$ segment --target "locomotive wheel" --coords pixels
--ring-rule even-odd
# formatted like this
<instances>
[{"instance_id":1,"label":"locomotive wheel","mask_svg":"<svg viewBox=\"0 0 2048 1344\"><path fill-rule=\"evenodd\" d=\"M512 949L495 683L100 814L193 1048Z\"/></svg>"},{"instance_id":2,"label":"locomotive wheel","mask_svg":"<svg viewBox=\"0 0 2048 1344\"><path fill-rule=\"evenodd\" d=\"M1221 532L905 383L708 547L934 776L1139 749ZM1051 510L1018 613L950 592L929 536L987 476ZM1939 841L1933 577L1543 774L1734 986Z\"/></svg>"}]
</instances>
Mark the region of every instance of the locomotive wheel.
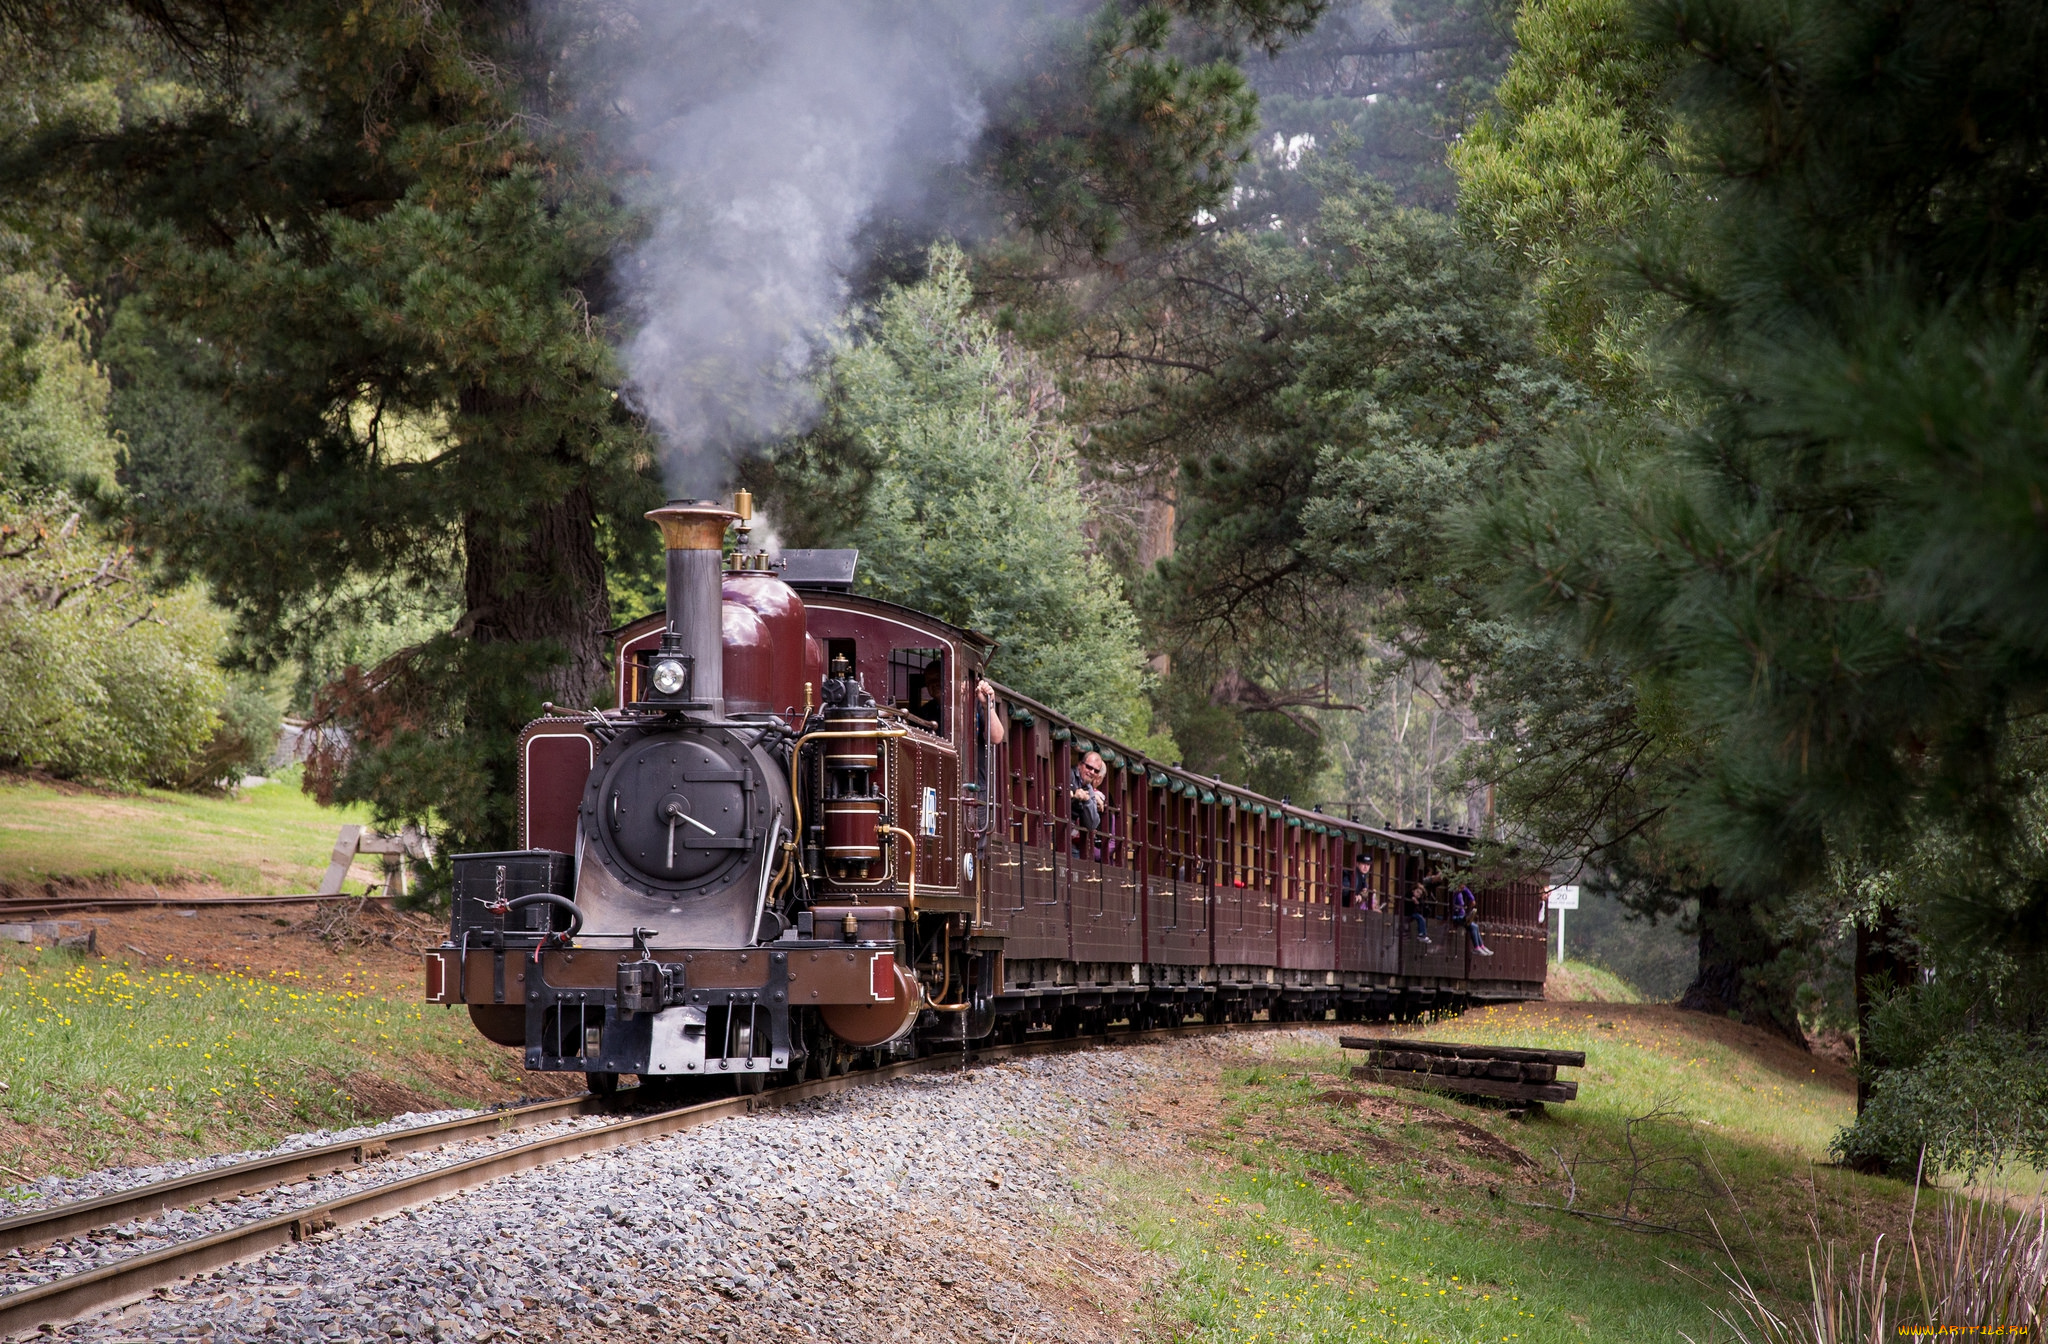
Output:
<instances>
[{"instance_id":1,"label":"locomotive wheel","mask_svg":"<svg viewBox=\"0 0 2048 1344\"><path fill-rule=\"evenodd\" d=\"M747 1072L734 1076L734 1094L740 1096L757 1095L765 1091L768 1079L767 1073L762 1072Z\"/></svg>"},{"instance_id":2,"label":"locomotive wheel","mask_svg":"<svg viewBox=\"0 0 2048 1344\"><path fill-rule=\"evenodd\" d=\"M613 1097L619 1091L619 1076L617 1072L603 1071L592 1071L586 1074L588 1089L594 1094L601 1097Z\"/></svg>"}]
</instances>

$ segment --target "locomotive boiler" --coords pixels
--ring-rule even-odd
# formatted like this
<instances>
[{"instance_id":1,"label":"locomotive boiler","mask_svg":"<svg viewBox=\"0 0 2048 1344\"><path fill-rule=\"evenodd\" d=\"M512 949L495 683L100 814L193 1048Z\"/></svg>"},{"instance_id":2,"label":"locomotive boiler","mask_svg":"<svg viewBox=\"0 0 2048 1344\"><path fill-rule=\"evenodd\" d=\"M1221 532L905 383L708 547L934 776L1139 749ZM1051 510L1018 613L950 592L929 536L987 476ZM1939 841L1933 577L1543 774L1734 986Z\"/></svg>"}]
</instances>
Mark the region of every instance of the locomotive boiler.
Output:
<instances>
[{"instance_id":1,"label":"locomotive boiler","mask_svg":"<svg viewBox=\"0 0 2048 1344\"><path fill-rule=\"evenodd\" d=\"M711 1078L751 1091L773 1076L821 1076L885 1057L1033 1033L1079 1034L1113 1024L1415 1016L1477 1001L1541 997L1544 969L1541 883L1531 880L1480 883L1472 947L1424 902L1472 859L1464 835L1438 828L1384 829L1280 801L1155 760L984 677L994 640L855 590L855 552L791 551L773 557L751 545L751 501L742 491L731 507L679 500L652 512L667 550L665 608L615 631L614 708L571 713L552 708L518 737L517 851L457 856L450 937L426 957L426 999L465 1007L483 1035L523 1049L528 1069L584 1072L599 1091L630 1073L646 1083ZM1101 768L1098 801L1084 810L1071 803L1082 765Z\"/></svg>"}]
</instances>

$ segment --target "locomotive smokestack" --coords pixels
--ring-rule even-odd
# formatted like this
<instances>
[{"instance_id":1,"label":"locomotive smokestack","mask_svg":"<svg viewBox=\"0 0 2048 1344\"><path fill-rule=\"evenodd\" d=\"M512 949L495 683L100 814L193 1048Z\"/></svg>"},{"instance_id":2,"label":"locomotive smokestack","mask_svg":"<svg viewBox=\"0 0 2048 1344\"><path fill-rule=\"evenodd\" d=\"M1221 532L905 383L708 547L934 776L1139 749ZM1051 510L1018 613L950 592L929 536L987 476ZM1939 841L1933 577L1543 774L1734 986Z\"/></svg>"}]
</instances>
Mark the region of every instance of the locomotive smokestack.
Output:
<instances>
[{"instance_id":1,"label":"locomotive smokestack","mask_svg":"<svg viewBox=\"0 0 2048 1344\"><path fill-rule=\"evenodd\" d=\"M724 715L722 627L722 548L725 531L740 515L711 503L677 500L644 515L660 525L666 549L666 630L660 653L689 657L693 668L688 700L707 704L714 715Z\"/></svg>"}]
</instances>

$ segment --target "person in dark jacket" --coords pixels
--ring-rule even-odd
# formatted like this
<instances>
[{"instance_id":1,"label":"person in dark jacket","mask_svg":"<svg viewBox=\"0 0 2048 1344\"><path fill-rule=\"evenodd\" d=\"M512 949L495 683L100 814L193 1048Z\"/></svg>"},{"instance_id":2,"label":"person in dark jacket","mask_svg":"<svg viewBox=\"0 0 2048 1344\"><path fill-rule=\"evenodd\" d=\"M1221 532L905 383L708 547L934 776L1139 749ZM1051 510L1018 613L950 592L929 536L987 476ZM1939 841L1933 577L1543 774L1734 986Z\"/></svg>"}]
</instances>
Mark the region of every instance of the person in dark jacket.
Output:
<instances>
[{"instance_id":1,"label":"person in dark jacket","mask_svg":"<svg viewBox=\"0 0 2048 1344\"><path fill-rule=\"evenodd\" d=\"M1377 893L1373 890L1371 853L1361 849L1355 857L1354 868L1345 873L1342 888L1343 906L1377 910Z\"/></svg>"},{"instance_id":2,"label":"person in dark jacket","mask_svg":"<svg viewBox=\"0 0 2048 1344\"><path fill-rule=\"evenodd\" d=\"M1098 753L1089 751L1074 768L1069 788L1072 821L1079 830L1074 838L1074 856L1102 858L1100 834L1108 800L1100 787L1107 775L1106 763Z\"/></svg>"},{"instance_id":3,"label":"person in dark jacket","mask_svg":"<svg viewBox=\"0 0 2048 1344\"><path fill-rule=\"evenodd\" d=\"M1433 945L1433 940L1428 936L1425 910L1429 898L1427 888L1423 882L1416 882L1411 885L1409 896L1409 912L1415 923L1417 940L1426 945Z\"/></svg>"},{"instance_id":4,"label":"person in dark jacket","mask_svg":"<svg viewBox=\"0 0 2048 1344\"><path fill-rule=\"evenodd\" d=\"M914 688L908 712L922 721L934 732L941 731L941 718L945 677L942 659L933 659L924 669L918 685Z\"/></svg>"}]
</instances>

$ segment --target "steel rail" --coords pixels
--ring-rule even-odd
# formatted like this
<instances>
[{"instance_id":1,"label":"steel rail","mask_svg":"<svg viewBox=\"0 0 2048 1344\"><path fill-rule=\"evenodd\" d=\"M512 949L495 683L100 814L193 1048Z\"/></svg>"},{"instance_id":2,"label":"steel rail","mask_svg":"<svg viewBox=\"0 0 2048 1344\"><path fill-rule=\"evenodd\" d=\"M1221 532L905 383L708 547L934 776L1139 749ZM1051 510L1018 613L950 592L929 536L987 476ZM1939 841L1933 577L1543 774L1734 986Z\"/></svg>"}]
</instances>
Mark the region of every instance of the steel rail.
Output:
<instances>
[{"instance_id":1,"label":"steel rail","mask_svg":"<svg viewBox=\"0 0 2048 1344\"><path fill-rule=\"evenodd\" d=\"M243 906L308 904L335 901L384 901L388 898L381 893L297 893L277 895L231 895L86 898L82 897L56 897L40 900L13 897L0 899L0 922L7 922L8 917L63 911L98 909L151 909L175 906Z\"/></svg>"},{"instance_id":2,"label":"steel rail","mask_svg":"<svg viewBox=\"0 0 2048 1344\"><path fill-rule=\"evenodd\" d=\"M520 1106L287 1153L272 1155L146 1184L90 1200L72 1202L0 1220L0 1251L39 1246L76 1234L201 1203L273 1188L311 1177L365 1166L383 1157L431 1149L452 1143L603 1111L605 1100L590 1093Z\"/></svg>"},{"instance_id":3,"label":"steel rail","mask_svg":"<svg viewBox=\"0 0 2048 1344\"><path fill-rule=\"evenodd\" d=\"M1262 1028L1300 1028L1314 1023L1200 1024L1105 1033L1101 1035L1027 1042L932 1056L743 1096L699 1103L533 1141L358 1191L294 1212L279 1214L0 1297L0 1336L59 1325L89 1313L134 1302L158 1288L347 1225L393 1214L451 1193L557 1161L648 1141L720 1119L749 1114L924 1072L964 1068L968 1063Z\"/></svg>"}]
</instances>

